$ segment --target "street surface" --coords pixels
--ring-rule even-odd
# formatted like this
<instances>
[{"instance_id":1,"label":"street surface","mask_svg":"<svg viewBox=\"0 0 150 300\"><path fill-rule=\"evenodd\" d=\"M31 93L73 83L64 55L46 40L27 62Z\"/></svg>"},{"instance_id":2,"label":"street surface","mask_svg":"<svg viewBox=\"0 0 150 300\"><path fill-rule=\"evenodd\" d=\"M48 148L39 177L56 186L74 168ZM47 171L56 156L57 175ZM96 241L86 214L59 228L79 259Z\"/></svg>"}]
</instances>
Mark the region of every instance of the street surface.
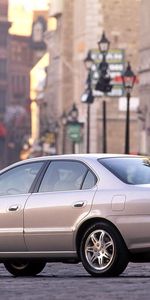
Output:
<instances>
[{"instance_id":1,"label":"street surface","mask_svg":"<svg viewBox=\"0 0 150 300\"><path fill-rule=\"evenodd\" d=\"M129 264L124 273L119 278L92 278L83 268L81 264L77 265L70 265L58 263L47 264L42 273L36 277L14 278L4 269L3 265L0 265L0 300L23 300L21 299L27 300L32 299L49 300L73 300L77 299L92 300L113 300L130 299L134 300L139 299L141 300L150 299L150 264Z\"/></svg>"}]
</instances>

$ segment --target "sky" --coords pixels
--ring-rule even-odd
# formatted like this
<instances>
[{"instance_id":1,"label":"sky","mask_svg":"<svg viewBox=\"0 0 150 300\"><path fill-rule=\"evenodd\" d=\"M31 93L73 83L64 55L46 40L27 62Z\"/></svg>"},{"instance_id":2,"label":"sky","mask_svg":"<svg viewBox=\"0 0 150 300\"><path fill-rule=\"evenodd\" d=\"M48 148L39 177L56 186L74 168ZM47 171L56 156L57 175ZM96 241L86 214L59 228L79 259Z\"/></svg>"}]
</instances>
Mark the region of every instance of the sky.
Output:
<instances>
[{"instance_id":1,"label":"sky","mask_svg":"<svg viewBox=\"0 0 150 300\"><path fill-rule=\"evenodd\" d=\"M19 5L23 5L25 9L29 11L32 10L36 10L45 9L49 6L48 5L49 0L9 0L9 4L12 6Z\"/></svg>"},{"instance_id":2,"label":"sky","mask_svg":"<svg viewBox=\"0 0 150 300\"><path fill-rule=\"evenodd\" d=\"M32 20L32 11L35 10L47 10L48 8L48 4L49 0L9 0L9 9L8 16L9 14L9 19L12 23L12 25L9 31L10 33L15 34L24 35L28 36L31 34Z\"/></svg>"}]
</instances>

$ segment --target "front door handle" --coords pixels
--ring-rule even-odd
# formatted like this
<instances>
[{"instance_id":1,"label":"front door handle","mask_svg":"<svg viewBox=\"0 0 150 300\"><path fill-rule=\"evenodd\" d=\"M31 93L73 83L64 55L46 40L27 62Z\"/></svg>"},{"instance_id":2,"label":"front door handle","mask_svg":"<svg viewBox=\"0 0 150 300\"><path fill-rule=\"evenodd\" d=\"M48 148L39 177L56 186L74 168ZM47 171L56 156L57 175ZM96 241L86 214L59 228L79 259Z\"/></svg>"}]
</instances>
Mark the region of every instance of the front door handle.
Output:
<instances>
[{"instance_id":1,"label":"front door handle","mask_svg":"<svg viewBox=\"0 0 150 300\"><path fill-rule=\"evenodd\" d=\"M17 211L19 207L18 205L13 205L9 207L9 211Z\"/></svg>"},{"instance_id":2,"label":"front door handle","mask_svg":"<svg viewBox=\"0 0 150 300\"><path fill-rule=\"evenodd\" d=\"M84 201L77 201L79 202L75 202L73 206L76 207L82 207L86 204L85 203Z\"/></svg>"}]
</instances>

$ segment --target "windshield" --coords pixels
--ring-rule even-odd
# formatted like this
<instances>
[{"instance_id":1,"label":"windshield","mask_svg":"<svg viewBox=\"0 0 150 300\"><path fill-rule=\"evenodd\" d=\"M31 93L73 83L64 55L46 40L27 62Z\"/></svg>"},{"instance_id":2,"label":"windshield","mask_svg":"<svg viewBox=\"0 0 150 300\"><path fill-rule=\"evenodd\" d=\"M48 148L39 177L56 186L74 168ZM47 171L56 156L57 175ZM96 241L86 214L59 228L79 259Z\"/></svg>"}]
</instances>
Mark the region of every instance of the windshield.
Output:
<instances>
[{"instance_id":1,"label":"windshield","mask_svg":"<svg viewBox=\"0 0 150 300\"><path fill-rule=\"evenodd\" d=\"M124 182L128 184L136 185L141 184L150 184L150 158L148 157L143 158L131 157L116 157L114 158L102 158L98 160L101 164L114 174L117 177Z\"/></svg>"}]
</instances>

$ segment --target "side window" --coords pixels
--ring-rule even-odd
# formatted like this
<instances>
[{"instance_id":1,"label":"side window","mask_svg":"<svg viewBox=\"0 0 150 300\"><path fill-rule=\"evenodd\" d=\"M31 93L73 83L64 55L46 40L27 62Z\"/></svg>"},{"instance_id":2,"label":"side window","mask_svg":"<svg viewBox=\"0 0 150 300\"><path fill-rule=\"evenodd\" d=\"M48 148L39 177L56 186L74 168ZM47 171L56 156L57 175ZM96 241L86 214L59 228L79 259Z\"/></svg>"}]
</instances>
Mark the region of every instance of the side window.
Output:
<instances>
[{"instance_id":1,"label":"side window","mask_svg":"<svg viewBox=\"0 0 150 300\"><path fill-rule=\"evenodd\" d=\"M89 170L86 176L82 186L82 189L89 189L95 186L97 180L95 175Z\"/></svg>"},{"instance_id":2,"label":"side window","mask_svg":"<svg viewBox=\"0 0 150 300\"><path fill-rule=\"evenodd\" d=\"M79 162L75 161L52 161L49 166L44 177L38 192L46 192L59 191L80 190L84 179L88 169L85 165Z\"/></svg>"},{"instance_id":3,"label":"side window","mask_svg":"<svg viewBox=\"0 0 150 300\"><path fill-rule=\"evenodd\" d=\"M15 167L11 169L0 175L0 195L8 195L23 194L28 193L31 186L35 178L43 163L41 162L36 162L34 163L29 163Z\"/></svg>"}]
</instances>

